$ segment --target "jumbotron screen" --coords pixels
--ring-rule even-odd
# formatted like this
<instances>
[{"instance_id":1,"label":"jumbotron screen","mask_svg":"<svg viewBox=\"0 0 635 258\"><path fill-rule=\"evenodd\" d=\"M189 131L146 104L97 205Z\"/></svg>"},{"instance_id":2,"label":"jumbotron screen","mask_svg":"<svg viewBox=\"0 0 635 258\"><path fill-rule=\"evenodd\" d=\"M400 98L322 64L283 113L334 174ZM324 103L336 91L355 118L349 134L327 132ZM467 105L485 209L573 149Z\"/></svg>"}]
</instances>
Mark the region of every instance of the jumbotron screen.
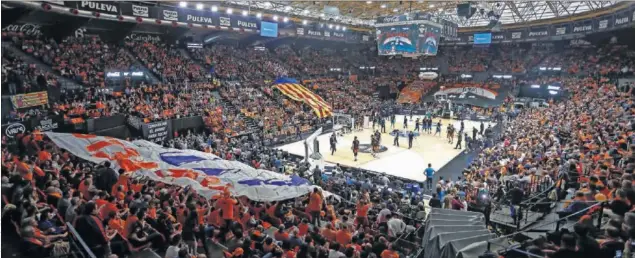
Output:
<instances>
[{"instance_id":1,"label":"jumbotron screen","mask_svg":"<svg viewBox=\"0 0 635 258\"><path fill-rule=\"evenodd\" d=\"M438 44L442 28L425 24L410 24L408 25L396 25L392 26L378 27L376 32L377 36L378 52L379 55L421 55L436 56L438 49Z\"/></svg>"}]
</instances>

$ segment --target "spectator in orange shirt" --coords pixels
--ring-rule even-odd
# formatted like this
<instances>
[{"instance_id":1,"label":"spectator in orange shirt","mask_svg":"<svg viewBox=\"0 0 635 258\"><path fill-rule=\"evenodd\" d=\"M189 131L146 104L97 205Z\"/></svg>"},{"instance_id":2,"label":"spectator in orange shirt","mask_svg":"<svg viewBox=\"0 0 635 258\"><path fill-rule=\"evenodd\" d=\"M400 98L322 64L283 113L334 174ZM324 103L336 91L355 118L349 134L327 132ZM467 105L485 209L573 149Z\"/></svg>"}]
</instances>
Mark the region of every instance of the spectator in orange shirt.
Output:
<instances>
[{"instance_id":1,"label":"spectator in orange shirt","mask_svg":"<svg viewBox=\"0 0 635 258\"><path fill-rule=\"evenodd\" d=\"M368 204L365 200L360 200L357 206L357 211L356 215L357 217L356 222L358 227L362 226L362 227L367 225L369 224L368 217L368 212L371 206L369 202Z\"/></svg>"},{"instance_id":2,"label":"spectator in orange shirt","mask_svg":"<svg viewBox=\"0 0 635 258\"><path fill-rule=\"evenodd\" d=\"M323 200L322 197L320 190L316 187L313 192L310 196L309 198L309 202L308 206L312 221L312 224L317 225L315 226L320 227L320 212L322 209Z\"/></svg>"},{"instance_id":3,"label":"spectator in orange shirt","mask_svg":"<svg viewBox=\"0 0 635 258\"><path fill-rule=\"evenodd\" d=\"M239 203L238 202L237 200L231 197L229 191L227 190L223 193L223 197L217 201L216 205L218 206L221 211L223 220L224 220L224 230L227 230L222 234L224 235L231 227L234 217L234 206Z\"/></svg>"},{"instance_id":4,"label":"spectator in orange shirt","mask_svg":"<svg viewBox=\"0 0 635 258\"><path fill-rule=\"evenodd\" d=\"M398 258L400 257L398 253L394 250L393 249L392 244L389 244L387 249L381 252L381 258Z\"/></svg>"},{"instance_id":5,"label":"spectator in orange shirt","mask_svg":"<svg viewBox=\"0 0 635 258\"><path fill-rule=\"evenodd\" d=\"M337 241L340 245L345 246L351 243L352 237L351 233L348 231L348 227L346 225L342 225L342 229L338 230L336 234L336 243Z\"/></svg>"}]
</instances>

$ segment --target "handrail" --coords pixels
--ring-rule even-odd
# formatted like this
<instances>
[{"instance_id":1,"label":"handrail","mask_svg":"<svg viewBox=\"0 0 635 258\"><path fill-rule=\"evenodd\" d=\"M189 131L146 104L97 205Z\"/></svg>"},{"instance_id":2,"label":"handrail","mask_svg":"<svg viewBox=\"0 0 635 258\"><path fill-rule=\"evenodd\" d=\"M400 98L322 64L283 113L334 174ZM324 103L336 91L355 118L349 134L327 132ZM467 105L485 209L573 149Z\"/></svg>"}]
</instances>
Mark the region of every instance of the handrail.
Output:
<instances>
[{"instance_id":1,"label":"handrail","mask_svg":"<svg viewBox=\"0 0 635 258\"><path fill-rule=\"evenodd\" d=\"M89 247L88 247L79 234L71 224L72 223L67 222L66 224L67 228L71 233L77 240L80 244L82 248L85 251L89 258L97 258Z\"/></svg>"},{"instance_id":2,"label":"handrail","mask_svg":"<svg viewBox=\"0 0 635 258\"><path fill-rule=\"evenodd\" d=\"M583 212L586 212L592 208L599 206L604 204L604 202L599 202L584 209L574 213L568 215L562 218L560 218L554 221L546 222L548 223L534 225L529 228L506 235L500 236L503 237L509 237L514 236L518 234L523 233L527 231L532 230L536 228L546 226L555 223L557 223L563 220L566 220L576 215L583 214Z\"/></svg>"}]
</instances>

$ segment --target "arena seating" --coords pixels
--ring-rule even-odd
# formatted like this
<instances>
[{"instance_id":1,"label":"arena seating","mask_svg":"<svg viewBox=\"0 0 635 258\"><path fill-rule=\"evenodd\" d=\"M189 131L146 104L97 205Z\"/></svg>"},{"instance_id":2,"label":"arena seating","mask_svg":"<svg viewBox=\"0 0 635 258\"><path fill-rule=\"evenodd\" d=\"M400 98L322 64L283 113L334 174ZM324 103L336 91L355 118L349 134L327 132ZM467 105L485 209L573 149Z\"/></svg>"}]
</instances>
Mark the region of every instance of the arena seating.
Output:
<instances>
[{"instance_id":1,"label":"arena seating","mask_svg":"<svg viewBox=\"0 0 635 258\"><path fill-rule=\"evenodd\" d=\"M422 195L403 195L419 188L418 183L349 168L332 168L336 173L312 180L326 190L342 196L344 201L331 201L321 207L322 194L311 195L304 199L266 203L225 197L219 200L206 200L186 189L129 176L128 171L111 171L110 165L90 163L60 148L39 132L24 132L12 139L3 138L3 201L6 211L3 221L23 240L27 255L48 257L56 246L69 240L63 222L92 224L90 213L96 205L98 222L107 221L99 235L76 226L82 239L109 241L111 251L120 256L149 249L162 253L173 251L181 238L195 252L213 253L222 249L232 257L264 256L268 252L278 256L314 252L327 255L331 252L370 254L385 257L398 253L410 255L424 238L439 244L432 253L454 257L451 244L465 248L467 243L444 239L441 231L427 237L427 227L421 227L426 211ZM137 117L147 123L197 115L202 116L207 127L205 132L180 133L162 145L174 148L207 151L223 159L240 161L254 167L292 174L305 171L286 169L302 164L296 158L264 146L262 141L311 131L322 122L314 117L308 106L286 99L271 88L271 81L279 77L298 77L305 86L324 98L336 110L356 116L370 115L380 107L401 105L373 97L379 86L395 87L399 80L413 81L401 92L400 102L414 102L441 83L446 87L476 87L498 89L500 84L492 80L478 81L445 77L434 81L413 80L420 66L438 66L440 60L389 60L372 56L351 61L347 58L365 55L332 50L297 49L289 44L266 50L220 45L188 50L158 42L125 42L125 49L93 37L80 38L70 37L59 43L38 38L14 37L12 41L25 52L34 55L53 68L58 74L44 74L18 58L3 52L3 77L15 73L23 75L22 83L11 76L3 84L18 83L15 93L26 93L39 90L29 81L45 79L47 85L56 85L55 76L64 76L78 81L88 88L64 93L63 101L51 104L45 111L63 114L68 120L107 117L117 114ZM482 193L487 191L501 208L494 212L514 223L517 218L508 214L518 200L501 195L502 191L519 192L523 203L550 188L556 195L540 195L555 203L565 198L567 190L577 191L568 205L557 208L581 221L573 228L578 234L593 229L594 235L578 247L591 248L600 241L599 250L608 252L625 247L622 239L631 241L634 215L630 210L635 200L633 195L632 112L632 87L616 88L616 82L608 77L634 65L624 46L609 46L598 49L582 48L560 51L547 47L516 49L510 46L493 49L457 48L443 51L451 72L526 73L542 66L560 66L567 71L563 76L536 76L525 79L527 83L544 83L559 80L570 93L570 98L543 108L511 112L511 100L501 107L489 109L470 108L473 112L501 114L508 123L499 136L477 153L460 180L438 180L432 200L444 203L445 208L477 203ZM134 69L135 58L164 80L162 84L127 85L122 91L102 92L89 89L104 86L104 71L111 69ZM598 218L599 209L585 209L609 200L604 212L613 216L605 233L589 225L589 217ZM465 234L481 242L497 238L486 232L479 216L478 228ZM144 220L150 226L139 230L146 233L147 240L129 233L137 220ZM348 76L347 71L356 71L363 64L376 66L378 73ZM531 243L542 252L557 252L553 245L537 241ZM315 210L325 226L308 226ZM103 177L105 173L114 173L119 178L110 186ZM233 225L221 219L220 211L233 213ZM39 221L24 220L48 212L58 216L40 216ZM415 243L415 248L403 248L402 241ZM399 224L399 232L394 232L393 224ZM95 249L96 253L104 254L107 250Z\"/></svg>"}]
</instances>

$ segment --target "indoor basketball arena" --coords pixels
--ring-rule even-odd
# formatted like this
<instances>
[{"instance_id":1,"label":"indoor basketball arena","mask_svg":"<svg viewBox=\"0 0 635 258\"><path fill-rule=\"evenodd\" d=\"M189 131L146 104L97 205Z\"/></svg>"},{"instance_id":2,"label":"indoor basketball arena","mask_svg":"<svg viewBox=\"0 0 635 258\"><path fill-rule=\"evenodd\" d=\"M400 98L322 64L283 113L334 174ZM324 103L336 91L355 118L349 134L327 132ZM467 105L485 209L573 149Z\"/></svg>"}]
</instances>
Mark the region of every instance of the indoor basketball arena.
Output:
<instances>
[{"instance_id":1,"label":"indoor basketball arena","mask_svg":"<svg viewBox=\"0 0 635 258\"><path fill-rule=\"evenodd\" d=\"M1 74L2 255L14 257L137 258L256 258L499 258L635 258L634 98L635 94L635 2L626 1L371 1L2 1Z\"/></svg>"}]
</instances>

